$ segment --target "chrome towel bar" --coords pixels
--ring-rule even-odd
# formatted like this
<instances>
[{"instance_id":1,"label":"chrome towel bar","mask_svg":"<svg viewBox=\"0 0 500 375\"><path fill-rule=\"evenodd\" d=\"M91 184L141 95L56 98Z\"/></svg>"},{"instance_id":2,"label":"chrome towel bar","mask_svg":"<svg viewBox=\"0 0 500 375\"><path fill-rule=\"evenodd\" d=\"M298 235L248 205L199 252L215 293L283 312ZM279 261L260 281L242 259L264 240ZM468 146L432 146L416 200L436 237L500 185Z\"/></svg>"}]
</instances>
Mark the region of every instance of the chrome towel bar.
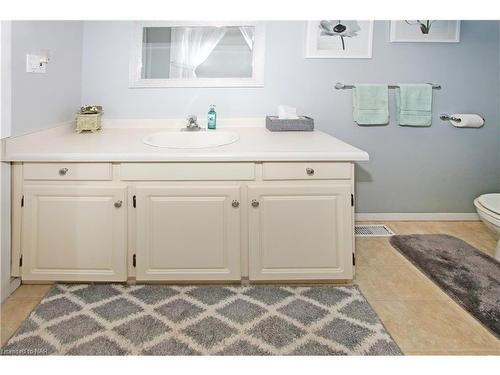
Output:
<instances>
[{"instance_id":1,"label":"chrome towel bar","mask_svg":"<svg viewBox=\"0 0 500 375\"><path fill-rule=\"evenodd\" d=\"M334 87L338 90L347 89L352 89L356 86L354 85L348 85L338 82L337 82ZM427 84L431 85L433 89L441 89L441 85L432 83L429 83ZM390 89L394 89L400 87L396 85L388 85L389 90Z\"/></svg>"}]
</instances>

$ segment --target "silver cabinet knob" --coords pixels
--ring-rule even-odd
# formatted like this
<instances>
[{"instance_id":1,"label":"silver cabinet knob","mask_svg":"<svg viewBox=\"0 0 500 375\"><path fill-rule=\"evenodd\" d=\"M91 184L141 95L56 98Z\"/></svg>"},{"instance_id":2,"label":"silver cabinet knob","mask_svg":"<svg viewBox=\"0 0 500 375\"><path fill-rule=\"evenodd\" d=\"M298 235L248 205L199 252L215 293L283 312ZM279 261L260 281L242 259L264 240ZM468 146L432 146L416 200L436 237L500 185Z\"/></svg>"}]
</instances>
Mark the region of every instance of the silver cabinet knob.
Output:
<instances>
[{"instance_id":1,"label":"silver cabinet knob","mask_svg":"<svg viewBox=\"0 0 500 375\"><path fill-rule=\"evenodd\" d=\"M315 172L313 168L306 168L306 171L307 175L311 176L314 175Z\"/></svg>"},{"instance_id":2,"label":"silver cabinet knob","mask_svg":"<svg viewBox=\"0 0 500 375\"><path fill-rule=\"evenodd\" d=\"M232 207L236 208L239 207L239 203L240 205L239 201L235 200L233 200L232 203Z\"/></svg>"},{"instance_id":3,"label":"silver cabinet knob","mask_svg":"<svg viewBox=\"0 0 500 375\"><path fill-rule=\"evenodd\" d=\"M119 208L121 207L123 202L121 201L123 200L119 200L114 203L114 207Z\"/></svg>"},{"instance_id":4,"label":"silver cabinet knob","mask_svg":"<svg viewBox=\"0 0 500 375\"><path fill-rule=\"evenodd\" d=\"M257 207L259 207L259 202L256 200L254 199L251 201L251 205L256 208Z\"/></svg>"},{"instance_id":5,"label":"silver cabinet knob","mask_svg":"<svg viewBox=\"0 0 500 375\"><path fill-rule=\"evenodd\" d=\"M59 171L59 175L63 176L67 174L68 170L68 168L61 168Z\"/></svg>"}]
</instances>

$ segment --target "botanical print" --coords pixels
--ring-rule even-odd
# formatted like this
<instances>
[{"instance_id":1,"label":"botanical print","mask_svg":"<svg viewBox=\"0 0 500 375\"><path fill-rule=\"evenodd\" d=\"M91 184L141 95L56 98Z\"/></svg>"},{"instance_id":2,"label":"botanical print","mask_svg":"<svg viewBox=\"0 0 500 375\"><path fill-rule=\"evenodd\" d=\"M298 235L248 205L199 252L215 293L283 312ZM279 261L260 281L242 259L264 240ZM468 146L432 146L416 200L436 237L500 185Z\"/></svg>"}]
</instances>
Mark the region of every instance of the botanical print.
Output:
<instances>
[{"instance_id":1,"label":"botanical print","mask_svg":"<svg viewBox=\"0 0 500 375\"><path fill-rule=\"evenodd\" d=\"M434 21L428 20L423 21L419 20L413 21L405 20L405 22L409 25L413 25L418 26L423 34L429 34L431 26Z\"/></svg>"},{"instance_id":2,"label":"botanical print","mask_svg":"<svg viewBox=\"0 0 500 375\"><path fill-rule=\"evenodd\" d=\"M319 27L321 31L321 36L335 36L339 37L342 43L342 49L345 50L345 38L349 38L356 37L358 33L361 29L357 21L345 21L321 20ZM318 48L322 49L321 46L323 39L318 38Z\"/></svg>"},{"instance_id":3,"label":"botanical print","mask_svg":"<svg viewBox=\"0 0 500 375\"><path fill-rule=\"evenodd\" d=\"M372 43L373 21L341 20L321 20L308 22L306 50L306 57L311 58L371 58Z\"/></svg>"},{"instance_id":4,"label":"botanical print","mask_svg":"<svg viewBox=\"0 0 500 375\"><path fill-rule=\"evenodd\" d=\"M460 25L460 21L434 20L404 20L402 21L391 21L391 42L459 42Z\"/></svg>"}]
</instances>

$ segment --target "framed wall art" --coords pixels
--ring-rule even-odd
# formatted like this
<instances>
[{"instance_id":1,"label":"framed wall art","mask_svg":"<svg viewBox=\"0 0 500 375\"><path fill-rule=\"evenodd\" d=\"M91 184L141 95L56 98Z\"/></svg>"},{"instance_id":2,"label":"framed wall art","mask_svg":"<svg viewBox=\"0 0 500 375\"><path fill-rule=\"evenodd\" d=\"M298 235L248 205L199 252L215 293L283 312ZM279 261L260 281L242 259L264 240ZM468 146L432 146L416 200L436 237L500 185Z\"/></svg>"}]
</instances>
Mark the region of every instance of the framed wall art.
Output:
<instances>
[{"instance_id":1,"label":"framed wall art","mask_svg":"<svg viewBox=\"0 0 500 375\"><path fill-rule=\"evenodd\" d=\"M306 58L372 58L373 21L347 20L321 20L319 21L309 21L307 24L306 47Z\"/></svg>"},{"instance_id":2,"label":"framed wall art","mask_svg":"<svg viewBox=\"0 0 500 375\"><path fill-rule=\"evenodd\" d=\"M398 21L391 21L390 42L442 42L455 43L460 41L460 21L434 20L402 20Z\"/></svg>"}]
</instances>

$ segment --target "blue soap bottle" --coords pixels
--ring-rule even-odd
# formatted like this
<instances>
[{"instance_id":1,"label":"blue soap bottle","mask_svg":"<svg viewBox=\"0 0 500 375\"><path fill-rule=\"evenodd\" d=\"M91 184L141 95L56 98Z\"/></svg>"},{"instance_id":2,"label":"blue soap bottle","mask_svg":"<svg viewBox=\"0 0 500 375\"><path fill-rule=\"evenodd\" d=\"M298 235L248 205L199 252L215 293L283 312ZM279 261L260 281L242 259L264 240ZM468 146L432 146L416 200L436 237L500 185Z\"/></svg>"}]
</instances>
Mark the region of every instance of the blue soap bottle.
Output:
<instances>
[{"instance_id":1,"label":"blue soap bottle","mask_svg":"<svg viewBox=\"0 0 500 375\"><path fill-rule=\"evenodd\" d=\"M216 129L216 117L217 117L215 109L215 105L210 105L210 108L207 116L208 128L209 129Z\"/></svg>"}]
</instances>

